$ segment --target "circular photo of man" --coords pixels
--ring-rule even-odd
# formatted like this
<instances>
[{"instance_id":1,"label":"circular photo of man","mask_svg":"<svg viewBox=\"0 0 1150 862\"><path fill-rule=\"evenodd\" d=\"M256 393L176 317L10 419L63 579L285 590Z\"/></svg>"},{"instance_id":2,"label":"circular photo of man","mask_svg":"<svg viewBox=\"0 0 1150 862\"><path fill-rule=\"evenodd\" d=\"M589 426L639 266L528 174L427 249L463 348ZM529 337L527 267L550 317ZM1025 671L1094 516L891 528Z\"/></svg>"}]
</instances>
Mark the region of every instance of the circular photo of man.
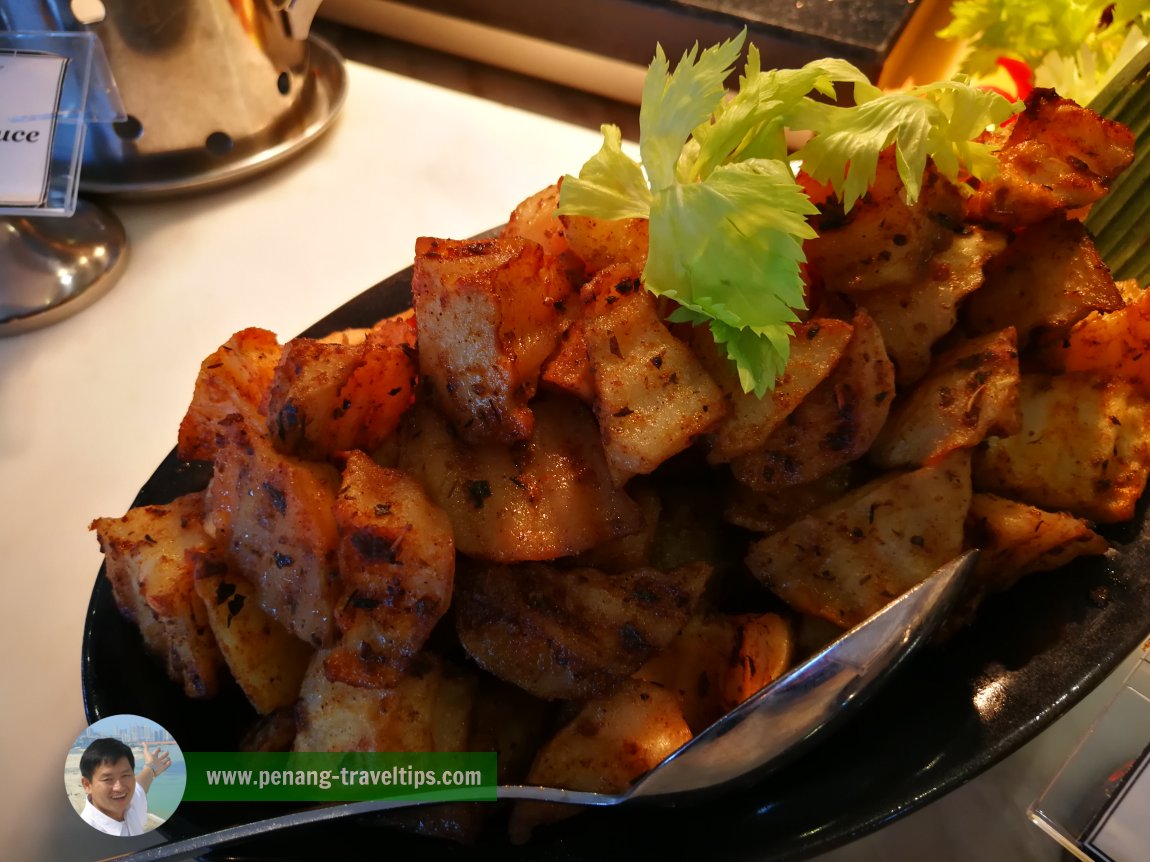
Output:
<instances>
[{"instance_id":1,"label":"circular photo of man","mask_svg":"<svg viewBox=\"0 0 1150 862\"><path fill-rule=\"evenodd\" d=\"M137 715L123 714L102 719L93 724L77 738L68 755L65 768L65 785L74 808L83 820L97 830L114 836L136 836L156 828L172 815L182 799L186 784L186 771L182 751L166 730L152 720Z\"/></svg>"}]
</instances>

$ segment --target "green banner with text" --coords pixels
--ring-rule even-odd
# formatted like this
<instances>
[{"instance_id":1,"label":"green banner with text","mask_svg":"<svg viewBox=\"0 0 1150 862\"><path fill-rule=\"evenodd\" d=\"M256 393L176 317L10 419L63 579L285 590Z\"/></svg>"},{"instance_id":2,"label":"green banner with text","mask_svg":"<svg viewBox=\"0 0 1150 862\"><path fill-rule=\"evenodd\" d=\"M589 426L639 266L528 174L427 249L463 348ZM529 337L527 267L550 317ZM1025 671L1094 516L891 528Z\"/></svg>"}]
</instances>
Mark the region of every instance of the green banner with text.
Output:
<instances>
[{"instance_id":1,"label":"green banner with text","mask_svg":"<svg viewBox=\"0 0 1150 862\"><path fill-rule=\"evenodd\" d=\"M496 800L497 758L495 752L331 753L307 752L185 752L187 779L184 801L337 802L376 800L463 801L492 801Z\"/></svg>"}]
</instances>

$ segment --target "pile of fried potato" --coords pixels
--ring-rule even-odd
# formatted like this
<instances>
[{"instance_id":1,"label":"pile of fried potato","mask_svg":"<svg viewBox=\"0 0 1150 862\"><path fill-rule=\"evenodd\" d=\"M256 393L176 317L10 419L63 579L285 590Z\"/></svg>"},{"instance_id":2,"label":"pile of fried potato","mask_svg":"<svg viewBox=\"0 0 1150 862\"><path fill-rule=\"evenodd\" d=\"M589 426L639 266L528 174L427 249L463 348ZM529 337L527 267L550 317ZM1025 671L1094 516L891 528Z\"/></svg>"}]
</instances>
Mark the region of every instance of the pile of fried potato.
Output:
<instances>
[{"instance_id":1,"label":"pile of fried potato","mask_svg":"<svg viewBox=\"0 0 1150 862\"><path fill-rule=\"evenodd\" d=\"M891 156L867 196L847 214L834 198L823 198L807 251L810 312L795 326L787 372L763 400L746 393L707 329L667 324L668 304L642 288L647 223L555 215L558 185L525 199L496 239L417 241L411 310L365 329L281 343L264 329L240 331L203 362L177 443L180 457L214 464L206 490L94 522L118 605L189 697L211 697L230 674L262 717L245 746L313 751L497 750L501 780L615 793L788 667L821 636L861 621L970 546L983 551L967 608L1025 575L1109 550L1095 526L1130 520L1150 472L1150 294L1113 280L1078 217L1132 159L1130 132L1046 91L1035 91L1016 121L999 131L1001 174L993 181L960 189L932 171L915 206L908 206ZM520 804L510 814L516 841L559 814L543 805ZM458 806L439 825L455 837L471 837L488 809Z\"/></svg>"}]
</instances>

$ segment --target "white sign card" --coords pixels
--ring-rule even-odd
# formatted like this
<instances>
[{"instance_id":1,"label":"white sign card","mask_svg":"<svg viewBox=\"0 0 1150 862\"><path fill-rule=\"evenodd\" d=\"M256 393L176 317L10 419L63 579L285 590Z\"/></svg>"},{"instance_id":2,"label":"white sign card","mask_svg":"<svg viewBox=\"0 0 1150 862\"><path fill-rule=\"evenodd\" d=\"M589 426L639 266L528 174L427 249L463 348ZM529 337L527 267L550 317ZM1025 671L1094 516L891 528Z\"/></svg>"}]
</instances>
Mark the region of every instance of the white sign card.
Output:
<instances>
[{"instance_id":1,"label":"white sign card","mask_svg":"<svg viewBox=\"0 0 1150 862\"><path fill-rule=\"evenodd\" d=\"M51 165L52 147L67 58L50 54L0 52L0 206L39 206L45 204Z\"/></svg>"}]
</instances>

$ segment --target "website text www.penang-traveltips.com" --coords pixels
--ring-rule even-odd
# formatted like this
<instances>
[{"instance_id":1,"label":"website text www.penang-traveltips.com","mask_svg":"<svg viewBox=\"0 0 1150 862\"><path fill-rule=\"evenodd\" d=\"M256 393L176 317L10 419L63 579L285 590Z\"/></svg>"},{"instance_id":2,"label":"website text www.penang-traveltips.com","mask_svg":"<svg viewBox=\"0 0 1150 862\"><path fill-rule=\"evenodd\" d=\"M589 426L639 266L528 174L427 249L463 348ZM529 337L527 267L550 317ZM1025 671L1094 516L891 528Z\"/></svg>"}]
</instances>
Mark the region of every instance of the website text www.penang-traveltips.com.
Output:
<instances>
[{"instance_id":1,"label":"website text www.penang-traveltips.com","mask_svg":"<svg viewBox=\"0 0 1150 862\"><path fill-rule=\"evenodd\" d=\"M418 789L422 787L476 787L484 784L481 770L444 770L440 772L395 766L388 769L353 769L345 767L335 770L302 769L258 770L211 770L205 773L208 786L253 786L259 789L267 787L312 787L328 791L335 783L347 786L371 786Z\"/></svg>"}]
</instances>

